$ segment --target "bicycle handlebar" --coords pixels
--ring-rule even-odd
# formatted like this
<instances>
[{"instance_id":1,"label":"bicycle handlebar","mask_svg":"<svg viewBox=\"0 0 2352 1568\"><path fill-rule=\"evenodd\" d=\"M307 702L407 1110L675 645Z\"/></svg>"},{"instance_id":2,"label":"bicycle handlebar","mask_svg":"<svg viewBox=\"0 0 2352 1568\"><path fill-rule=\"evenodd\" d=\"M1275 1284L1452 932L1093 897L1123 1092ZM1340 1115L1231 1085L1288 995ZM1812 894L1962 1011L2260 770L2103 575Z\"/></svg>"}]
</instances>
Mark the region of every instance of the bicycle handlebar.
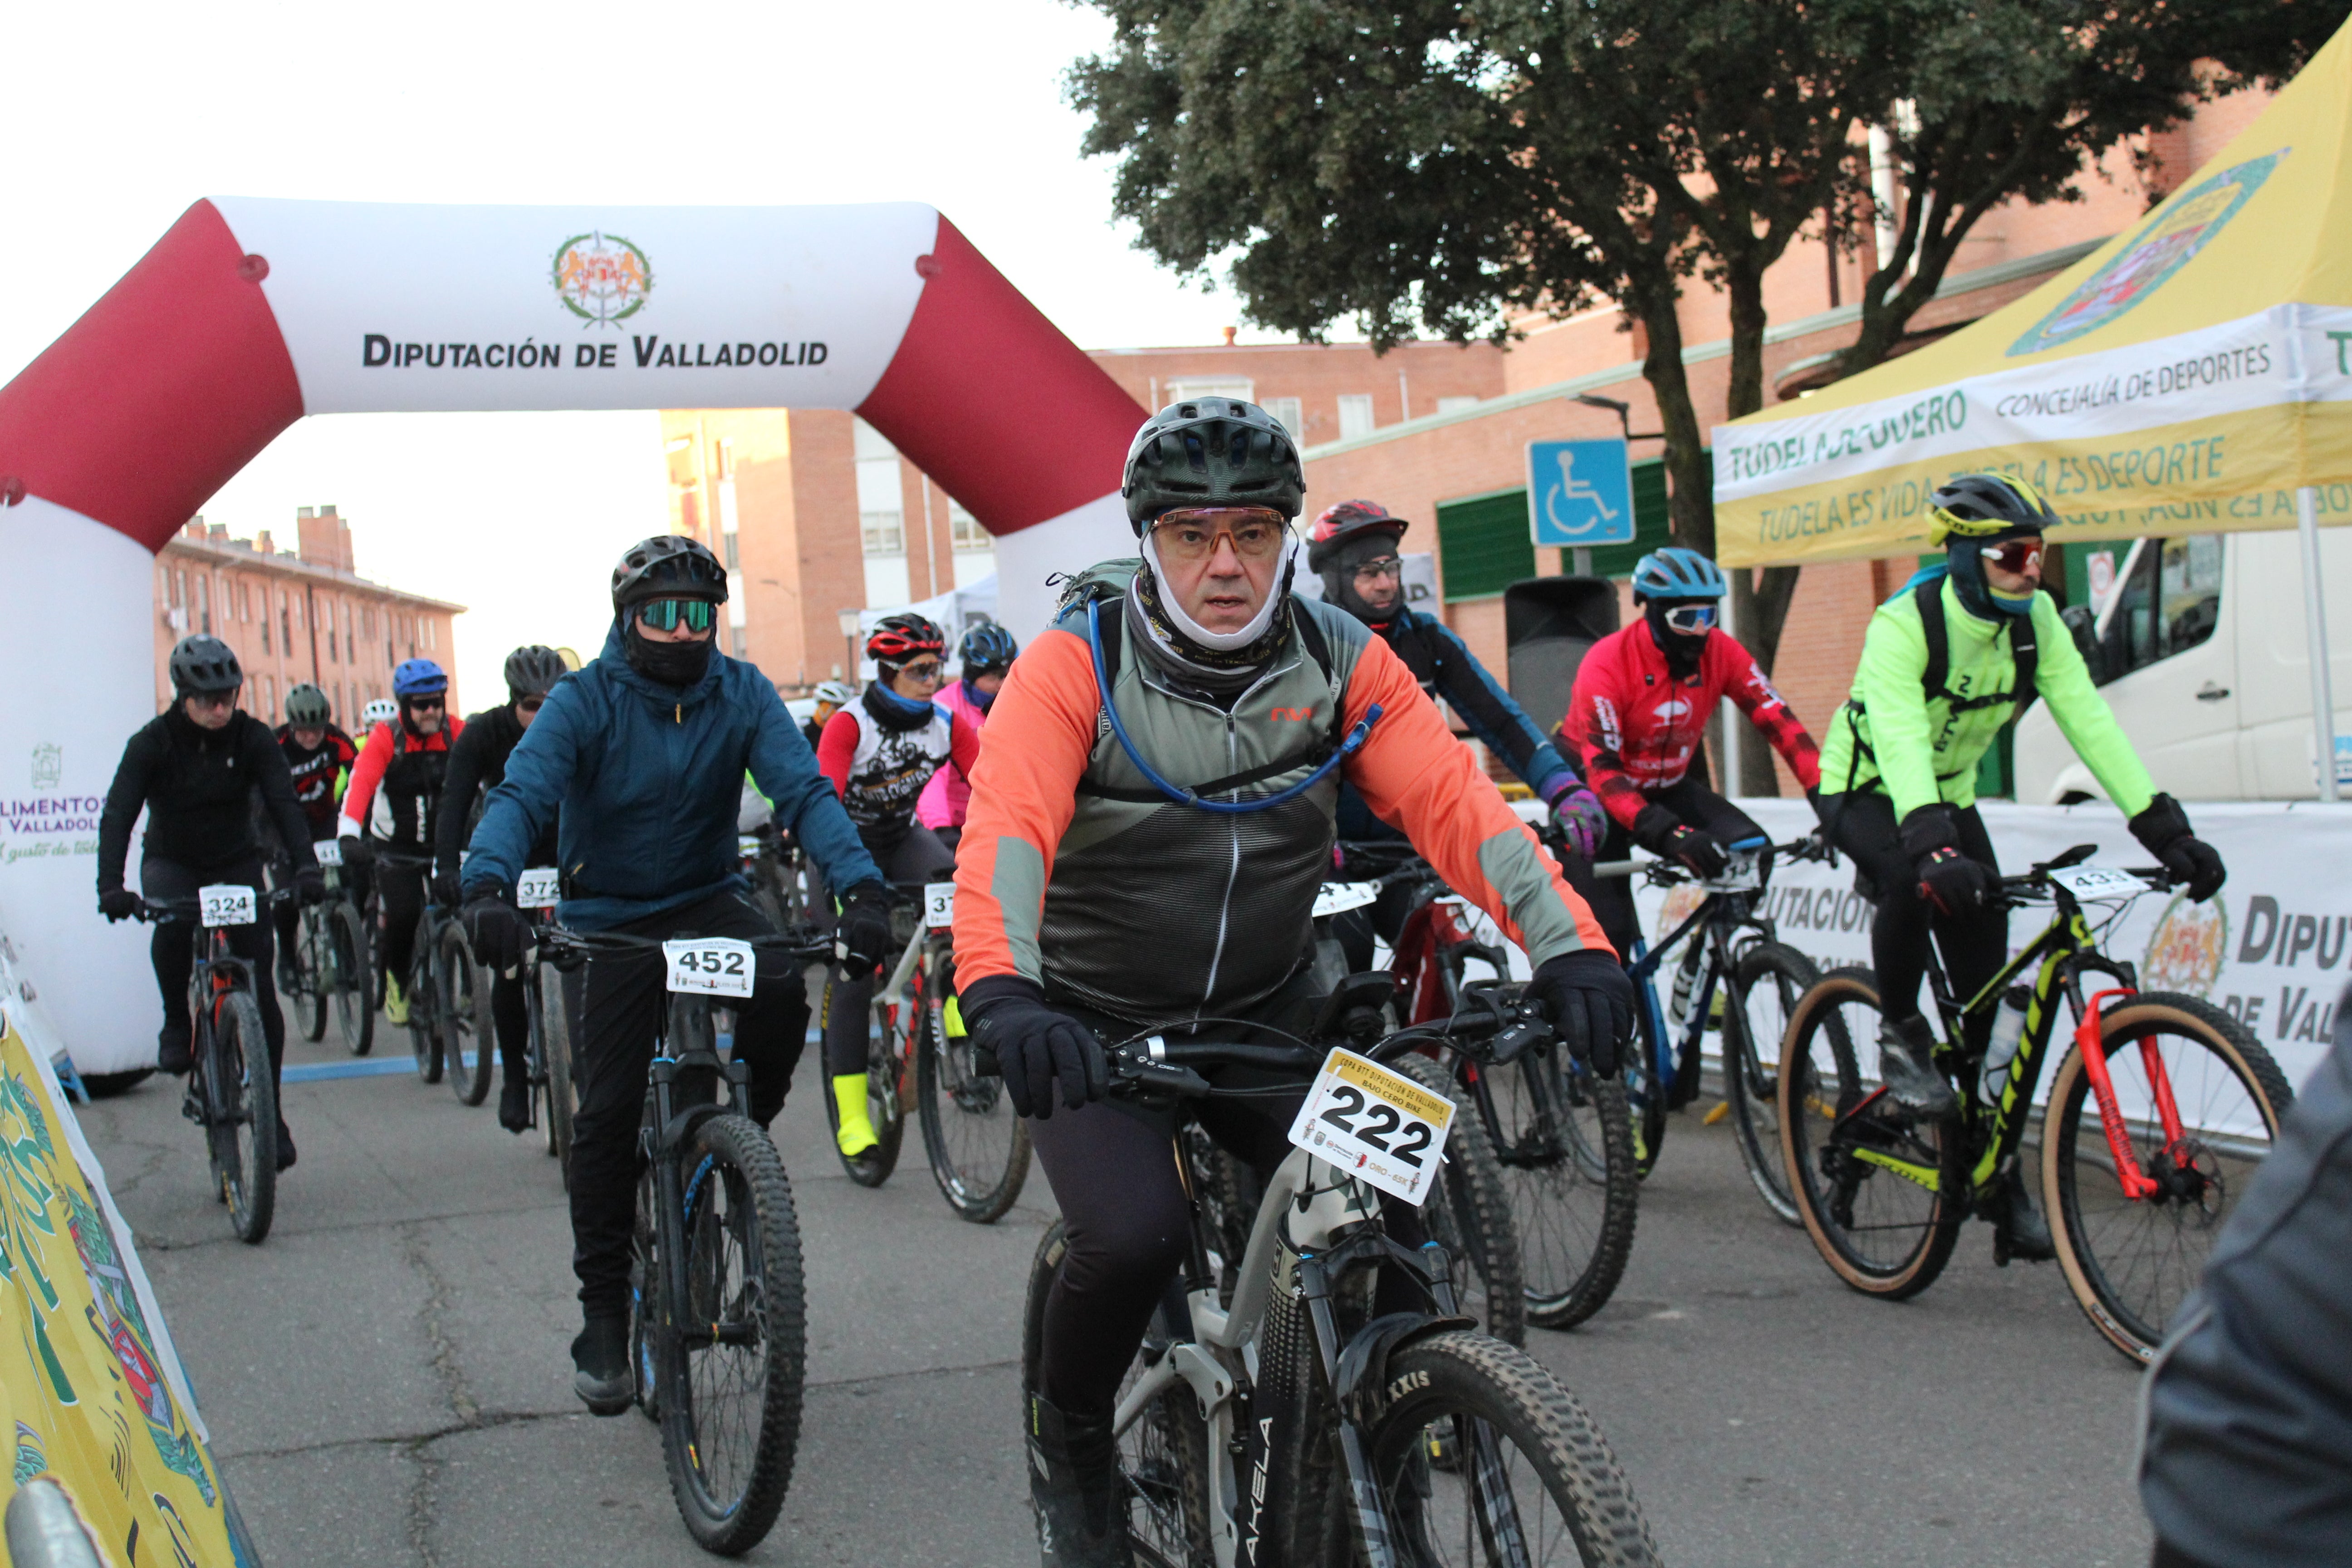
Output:
<instances>
[{"instance_id":1,"label":"bicycle handlebar","mask_svg":"<svg viewBox=\"0 0 2352 1568\"><path fill-rule=\"evenodd\" d=\"M142 897L135 918L148 923L161 923L173 920L202 916L202 900L196 896L180 899L152 900ZM257 906L271 906L298 898L300 894L299 887L289 886L273 889L255 889Z\"/></svg>"},{"instance_id":2,"label":"bicycle handlebar","mask_svg":"<svg viewBox=\"0 0 2352 1568\"><path fill-rule=\"evenodd\" d=\"M1657 884L1704 880L1678 861L1659 857L1596 863L1592 869L1597 878L1609 879L1629 877L1642 871ZM1757 845L1757 852L1769 855L1777 859L1812 860L1825 859L1832 851L1820 832L1815 831L1786 843ZM1732 846L1738 854L1749 852Z\"/></svg>"},{"instance_id":3,"label":"bicycle handlebar","mask_svg":"<svg viewBox=\"0 0 2352 1568\"><path fill-rule=\"evenodd\" d=\"M1329 1047L1231 1041L1166 1040L1155 1035L1106 1046L1113 1094L1161 1091L1181 1098L1205 1098L1213 1090L1195 1068L1227 1066L1245 1066L1310 1075L1327 1059ZM1361 1053L1377 1062L1391 1062L1428 1044L1465 1044L1502 1037L1494 1053L1499 1059L1513 1059L1539 1038L1551 1033L1551 1025L1530 1005L1489 1005L1444 1021L1397 1029Z\"/></svg>"},{"instance_id":4,"label":"bicycle handlebar","mask_svg":"<svg viewBox=\"0 0 2352 1568\"><path fill-rule=\"evenodd\" d=\"M554 950L590 958L600 952L642 952L661 949L666 941L694 939L640 936L618 931L583 932L551 923L538 928L541 942ZM743 942L758 952L783 952L809 959L833 956L833 940L830 935L821 936L775 933L747 938L719 938Z\"/></svg>"}]
</instances>

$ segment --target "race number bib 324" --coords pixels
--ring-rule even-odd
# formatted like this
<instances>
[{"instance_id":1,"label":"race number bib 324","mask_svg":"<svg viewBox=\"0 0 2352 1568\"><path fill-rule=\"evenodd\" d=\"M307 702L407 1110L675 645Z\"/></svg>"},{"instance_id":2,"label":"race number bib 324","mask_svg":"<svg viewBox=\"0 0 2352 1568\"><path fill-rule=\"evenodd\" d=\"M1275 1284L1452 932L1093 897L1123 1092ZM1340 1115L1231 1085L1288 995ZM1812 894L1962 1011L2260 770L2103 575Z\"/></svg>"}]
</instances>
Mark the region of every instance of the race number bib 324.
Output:
<instances>
[{"instance_id":1,"label":"race number bib 324","mask_svg":"<svg viewBox=\"0 0 2352 1568\"><path fill-rule=\"evenodd\" d=\"M256 892L252 887L236 885L210 885L198 889L202 924L207 928L247 925L256 922Z\"/></svg>"}]
</instances>

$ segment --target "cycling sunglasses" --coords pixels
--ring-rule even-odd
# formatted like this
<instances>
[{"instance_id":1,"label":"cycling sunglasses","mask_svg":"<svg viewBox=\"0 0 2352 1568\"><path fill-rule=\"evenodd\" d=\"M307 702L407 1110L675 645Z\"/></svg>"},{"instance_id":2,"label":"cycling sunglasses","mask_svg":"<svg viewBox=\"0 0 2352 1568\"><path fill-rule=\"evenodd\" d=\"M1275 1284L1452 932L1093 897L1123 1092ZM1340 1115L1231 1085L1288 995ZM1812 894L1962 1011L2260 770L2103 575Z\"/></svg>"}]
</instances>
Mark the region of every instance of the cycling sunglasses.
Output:
<instances>
[{"instance_id":1,"label":"cycling sunglasses","mask_svg":"<svg viewBox=\"0 0 2352 1568\"><path fill-rule=\"evenodd\" d=\"M1188 563L1203 561L1213 553L1220 534L1229 539L1238 556L1259 561L1279 553L1289 531L1282 513L1265 508L1201 508L1175 510L1162 513L1153 525L1153 536L1162 559Z\"/></svg>"},{"instance_id":2,"label":"cycling sunglasses","mask_svg":"<svg viewBox=\"0 0 2352 1568\"><path fill-rule=\"evenodd\" d=\"M1358 566L1353 571L1353 580L1358 583L1401 580L1402 563L1398 558L1391 556L1372 561Z\"/></svg>"},{"instance_id":3,"label":"cycling sunglasses","mask_svg":"<svg viewBox=\"0 0 2352 1568\"><path fill-rule=\"evenodd\" d=\"M1981 548L1981 559L2016 575L2037 574L2041 568L2044 546L2043 541L2037 537L2013 539Z\"/></svg>"},{"instance_id":4,"label":"cycling sunglasses","mask_svg":"<svg viewBox=\"0 0 2352 1568\"><path fill-rule=\"evenodd\" d=\"M1714 628L1717 623L1720 609L1714 603L1676 605L1664 611L1663 618L1669 631L1686 636L1700 635Z\"/></svg>"},{"instance_id":5,"label":"cycling sunglasses","mask_svg":"<svg viewBox=\"0 0 2352 1568\"><path fill-rule=\"evenodd\" d=\"M897 674L918 679L937 682L944 677L941 664L937 659L927 659L917 662L911 662L898 668Z\"/></svg>"},{"instance_id":6,"label":"cycling sunglasses","mask_svg":"<svg viewBox=\"0 0 2352 1568\"><path fill-rule=\"evenodd\" d=\"M646 602L637 608L639 623L647 628L665 632L675 630L682 622L690 631L700 632L709 630L715 621L715 605L709 601L698 599L665 598Z\"/></svg>"}]
</instances>

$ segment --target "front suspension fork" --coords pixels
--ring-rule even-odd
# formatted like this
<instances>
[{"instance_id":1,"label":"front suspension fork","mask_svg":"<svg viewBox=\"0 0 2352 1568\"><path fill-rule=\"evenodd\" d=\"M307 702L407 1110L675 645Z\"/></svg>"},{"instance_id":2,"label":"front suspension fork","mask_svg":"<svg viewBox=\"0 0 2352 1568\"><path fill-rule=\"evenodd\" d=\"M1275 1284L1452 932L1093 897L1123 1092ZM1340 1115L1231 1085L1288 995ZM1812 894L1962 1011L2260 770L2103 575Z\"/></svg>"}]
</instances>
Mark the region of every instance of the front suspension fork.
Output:
<instances>
[{"instance_id":1,"label":"front suspension fork","mask_svg":"<svg viewBox=\"0 0 2352 1568\"><path fill-rule=\"evenodd\" d=\"M2108 999L2137 994L2130 987L2115 987L2095 993L2084 1006L2076 1031L2076 1047L2084 1061L2099 1109L2103 1131L2116 1165L2122 1192L2133 1202L2146 1201L2160 1195L2162 1184L2146 1173L2138 1161L2116 1097L2103 1039L2103 1009ZM2154 1038L2139 1041L2141 1057L2168 1154L2177 1154L2186 1138L2169 1078Z\"/></svg>"}]
</instances>

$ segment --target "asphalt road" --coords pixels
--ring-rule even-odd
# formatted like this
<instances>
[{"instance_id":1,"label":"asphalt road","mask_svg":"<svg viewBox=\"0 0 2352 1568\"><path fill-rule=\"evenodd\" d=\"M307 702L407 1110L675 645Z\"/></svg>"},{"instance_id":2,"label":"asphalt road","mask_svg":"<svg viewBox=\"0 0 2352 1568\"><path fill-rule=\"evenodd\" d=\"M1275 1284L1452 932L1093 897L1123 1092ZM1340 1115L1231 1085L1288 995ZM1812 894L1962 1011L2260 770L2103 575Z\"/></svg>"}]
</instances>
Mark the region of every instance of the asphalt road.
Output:
<instances>
[{"instance_id":1,"label":"asphalt road","mask_svg":"<svg viewBox=\"0 0 2352 1568\"><path fill-rule=\"evenodd\" d=\"M217 1458L271 1568L707 1563L673 1512L655 1427L638 1417L590 1418L571 1394L568 1343L577 1326L562 1184L542 1148L405 1073L289 1084L285 1099L302 1161L281 1183L276 1229L257 1249L232 1239L173 1084L156 1079L82 1112L187 1363ZM1691 1568L1881 1563L2137 1568L2150 1545L2129 1475L2137 1373L2083 1321L2053 1266L1993 1268L1986 1228L1973 1226L1942 1281L1907 1305L1870 1301L1835 1284L1802 1235L1777 1224L1750 1195L1729 1131L1677 1116L1660 1167L1645 1188L1634 1258L1614 1302L1576 1333L1531 1332L1531 1348L1585 1401L1614 1444L1668 1563ZM992 1228L957 1221L933 1188L912 1131L898 1176L879 1192L849 1184L829 1150L811 1053L777 1130L807 1246L812 1373L797 1470L781 1523L749 1563L938 1567L1034 1563L1016 1418L1020 1296L1029 1258L1054 1210L1040 1173L1015 1210ZM325 1047L294 1046L291 1062L345 1062L331 1027ZM405 1034L379 1029L380 1046L406 1056Z\"/></svg>"}]
</instances>

